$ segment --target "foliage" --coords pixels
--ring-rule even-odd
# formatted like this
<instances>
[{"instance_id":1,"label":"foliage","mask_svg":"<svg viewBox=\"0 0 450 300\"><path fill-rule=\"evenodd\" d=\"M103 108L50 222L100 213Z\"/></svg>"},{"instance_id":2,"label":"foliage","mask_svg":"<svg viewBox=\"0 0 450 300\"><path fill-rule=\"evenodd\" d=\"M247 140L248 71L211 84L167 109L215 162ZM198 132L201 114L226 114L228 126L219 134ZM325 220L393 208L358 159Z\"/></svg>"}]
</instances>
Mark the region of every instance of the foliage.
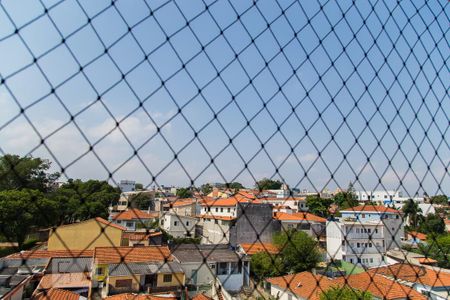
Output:
<instances>
[{"instance_id":1,"label":"foliage","mask_svg":"<svg viewBox=\"0 0 450 300\"><path fill-rule=\"evenodd\" d=\"M333 201L332 199L322 198L321 198L317 195L310 195L306 197L306 204L309 209L309 212L316 215L323 217L327 217L329 214L329 208Z\"/></svg>"},{"instance_id":2,"label":"foliage","mask_svg":"<svg viewBox=\"0 0 450 300\"><path fill-rule=\"evenodd\" d=\"M150 208L150 210L154 210L154 201L153 203L154 198L153 194L149 192L140 192L135 194L134 194L129 197L129 204L130 202L132 208L137 208L142 210L146 210Z\"/></svg>"},{"instance_id":3,"label":"foliage","mask_svg":"<svg viewBox=\"0 0 450 300\"><path fill-rule=\"evenodd\" d=\"M333 199L334 203L339 206L339 208L343 209L353 207L358 205L357 197L352 183L350 182L348 187L346 191L342 191L336 194Z\"/></svg>"},{"instance_id":4,"label":"foliage","mask_svg":"<svg viewBox=\"0 0 450 300\"><path fill-rule=\"evenodd\" d=\"M227 183L226 185L227 187L236 191L240 191L239 190L244 188L244 187L241 183L237 182L230 182L232 183Z\"/></svg>"},{"instance_id":5,"label":"foliage","mask_svg":"<svg viewBox=\"0 0 450 300\"><path fill-rule=\"evenodd\" d=\"M313 269L321 260L321 255L319 251L318 243L306 233L302 231L290 230L285 232L279 233L274 236L274 244L278 246L279 249L282 249L279 256L282 258L284 270L286 272L300 272Z\"/></svg>"},{"instance_id":6,"label":"foliage","mask_svg":"<svg viewBox=\"0 0 450 300\"><path fill-rule=\"evenodd\" d=\"M425 255L426 257L430 257L438 261L438 266L442 268L450 268L450 234L445 234L438 236L432 235L428 236L427 245L419 244L419 249L421 254Z\"/></svg>"},{"instance_id":7,"label":"foliage","mask_svg":"<svg viewBox=\"0 0 450 300\"><path fill-rule=\"evenodd\" d=\"M418 205L419 204L411 199L407 199L409 200L404 203L402 210L405 215L409 221L408 223L411 228L415 229L418 227L419 219L419 213L421 213L422 212Z\"/></svg>"},{"instance_id":8,"label":"foliage","mask_svg":"<svg viewBox=\"0 0 450 300\"><path fill-rule=\"evenodd\" d=\"M212 192L213 188L211 184L207 183L204 184L200 186L200 191L204 194L202 195L207 195Z\"/></svg>"},{"instance_id":9,"label":"foliage","mask_svg":"<svg viewBox=\"0 0 450 300\"><path fill-rule=\"evenodd\" d=\"M444 220L438 215L434 214L429 214L420 222L419 231L428 234L442 234L446 232L446 228Z\"/></svg>"},{"instance_id":10,"label":"foliage","mask_svg":"<svg viewBox=\"0 0 450 300\"><path fill-rule=\"evenodd\" d=\"M30 156L21 157L17 155L6 154L0 158L0 191L4 190L23 189L33 189L45 192L51 189L53 183L59 178L60 174L58 173L47 173L50 167L50 161L39 158L34 158Z\"/></svg>"},{"instance_id":11,"label":"foliage","mask_svg":"<svg viewBox=\"0 0 450 300\"><path fill-rule=\"evenodd\" d=\"M135 190L139 191L140 190L144 190L143 184L141 183L136 183L135 186Z\"/></svg>"},{"instance_id":12,"label":"foliage","mask_svg":"<svg viewBox=\"0 0 450 300\"><path fill-rule=\"evenodd\" d=\"M190 189L188 188L179 188L178 190L177 188L176 195L180 198L188 198L192 197L192 193Z\"/></svg>"},{"instance_id":13,"label":"foliage","mask_svg":"<svg viewBox=\"0 0 450 300\"><path fill-rule=\"evenodd\" d=\"M280 255L272 255L264 251L252 255L251 260L251 272L253 276L257 281L261 281L269 277L278 276L284 273L284 265Z\"/></svg>"},{"instance_id":14,"label":"foliage","mask_svg":"<svg viewBox=\"0 0 450 300\"><path fill-rule=\"evenodd\" d=\"M282 184L282 182L278 180L274 180L266 178L264 178L256 182L255 186L258 190L262 191L263 190L276 190L281 188Z\"/></svg>"},{"instance_id":15,"label":"foliage","mask_svg":"<svg viewBox=\"0 0 450 300\"><path fill-rule=\"evenodd\" d=\"M433 204L448 205L448 197L445 195L435 195L437 196L433 196L430 198L430 202Z\"/></svg>"},{"instance_id":16,"label":"foliage","mask_svg":"<svg viewBox=\"0 0 450 300\"><path fill-rule=\"evenodd\" d=\"M370 292L365 291L361 291L354 289L348 286L343 286L345 287L332 287L328 289L320 294L320 300L371 300L372 296Z\"/></svg>"}]
</instances>

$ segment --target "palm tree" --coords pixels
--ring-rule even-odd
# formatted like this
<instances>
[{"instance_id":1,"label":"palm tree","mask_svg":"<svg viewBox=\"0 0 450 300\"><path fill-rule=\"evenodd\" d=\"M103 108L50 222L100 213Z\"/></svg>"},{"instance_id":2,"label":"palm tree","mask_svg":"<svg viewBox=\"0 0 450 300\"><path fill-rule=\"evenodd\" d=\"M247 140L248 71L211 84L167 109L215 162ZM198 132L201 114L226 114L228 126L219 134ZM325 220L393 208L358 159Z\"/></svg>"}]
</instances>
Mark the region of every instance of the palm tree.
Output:
<instances>
[{"instance_id":1,"label":"palm tree","mask_svg":"<svg viewBox=\"0 0 450 300\"><path fill-rule=\"evenodd\" d=\"M418 216L422 211L419 207L417 202L413 201L412 199L408 199L408 201L403 205L402 210L405 215L407 219L407 222L411 228L417 229L418 225Z\"/></svg>"}]
</instances>

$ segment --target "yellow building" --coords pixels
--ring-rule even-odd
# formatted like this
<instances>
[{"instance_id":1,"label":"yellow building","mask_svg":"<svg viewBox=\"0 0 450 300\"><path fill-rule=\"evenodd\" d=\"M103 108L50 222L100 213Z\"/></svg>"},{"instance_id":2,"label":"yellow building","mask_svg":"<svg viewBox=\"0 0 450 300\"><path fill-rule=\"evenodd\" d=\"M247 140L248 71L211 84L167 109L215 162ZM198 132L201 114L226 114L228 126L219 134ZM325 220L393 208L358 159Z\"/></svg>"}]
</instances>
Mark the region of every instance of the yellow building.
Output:
<instances>
[{"instance_id":1,"label":"yellow building","mask_svg":"<svg viewBox=\"0 0 450 300\"><path fill-rule=\"evenodd\" d=\"M93 249L97 247L121 246L122 235L126 228L109 222L104 219L98 217L98 218L91 219L77 223L69 224L60 226L51 232L48 241L48 250L78 250Z\"/></svg>"}]
</instances>

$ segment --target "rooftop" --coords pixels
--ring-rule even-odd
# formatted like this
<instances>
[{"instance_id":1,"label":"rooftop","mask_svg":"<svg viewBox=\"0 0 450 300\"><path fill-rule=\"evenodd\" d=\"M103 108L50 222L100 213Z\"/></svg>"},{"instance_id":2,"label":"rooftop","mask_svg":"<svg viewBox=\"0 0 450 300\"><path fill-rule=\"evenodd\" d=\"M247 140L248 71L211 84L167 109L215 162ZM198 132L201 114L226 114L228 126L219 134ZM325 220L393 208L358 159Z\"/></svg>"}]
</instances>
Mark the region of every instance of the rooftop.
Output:
<instances>
[{"instance_id":1,"label":"rooftop","mask_svg":"<svg viewBox=\"0 0 450 300\"><path fill-rule=\"evenodd\" d=\"M34 296L31 298L34 300L79 300L80 297L81 296L73 292L66 290L51 288L53 289L51 289L47 291L43 291L38 293Z\"/></svg>"},{"instance_id":2,"label":"rooftop","mask_svg":"<svg viewBox=\"0 0 450 300\"><path fill-rule=\"evenodd\" d=\"M94 259L95 263L100 264L126 263L139 262L163 262L166 260L172 260L168 247L164 246L147 246L145 247L96 247L94 254Z\"/></svg>"},{"instance_id":3,"label":"rooftop","mask_svg":"<svg viewBox=\"0 0 450 300\"><path fill-rule=\"evenodd\" d=\"M274 245L270 243L261 243L260 241L253 243L246 243L240 244L240 246L244 252L248 255L252 255L257 253L260 252L266 252L270 254L277 254L279 253L279 249Z\"/></svg>"},{"instance_id":4,"label":"rooftop","mask_svg":"<svg viewBox=\"0 0 450 300\"><path fill-rule=\"evenodd\" d=\"M5 258L9 259L28 259L44 258L67 257L92 257L94 250L34 250L32 251L24 251L15 253L10 255Z\"/></svg>"},{"instance_id":5,"label":"rooftop","mask_svg":"<svg viewBox=\"0 0 450 300\"><path fill-rule=\"evenodd\" d=\"M205 259L209 262L239 262L239 256L236 252L232 250L226 245L205 245L185 244L176 246L173 250L172 255L182 263L202 263Z\"/></svg>"},{"instance_id":6,"label":"rooftop","mask_svg":"<svg viewBox=\"0 0 450 300\"><path fill-rule=\"evenodd\" d=\"M243 197L231 197L227 198L221 198L213 200L207 200L200 205L205 206L211 207L218 206L226 207L231 206L236 206L238 202L239 203L246 203L250 202L250 200Z\"/></svg>"},{"instance_id":7,"label":"rooftop","mask_svg":"<svg viewBox=\"0 0 450 300\"><path fill-rule=\"evenodd\" d=\"M106 297L105 300L176 300L177 298L172 294L167 294L149 295L139 294L125 293L123 294L119 294L111 296Z\"/></svg>"},{"instance_id":8,"label":"rooftop","mask_svg":"<svg viewBox=\"0 0 450 300\"><path fill-rule=\"evenodd\" d=\"M341 212L365 212L384 213L394 213L398 214L402 213L398 210L380 205L360 205L358 206L357 206L341 210Z\"/></svg>"},{"instance_id":9,"label":"rooftop","mask_svg":"<svg viewBox=\"0 0 450 300\"><path fill-rule=\"evenodd\" d=\"M276 212L273 218L282 221L300 221L315 222L326 223L326 219L307 212L300 212L289 214L291 213L277 212Z\"/></svg>"},{"instance_id":10,"label":"rooftop","mask_svg":"<svg viewBox=\"0 0 450 300\"><path fill-rule=\"evenodd\" d=\"M142 274L170 273L184 273L184 272L179 263L175 262L162 263L160 262L153 262L148 263L131 263L109 264L109 270L108 274L111 276L126 276Z\"/></svg>"},{"instance_id":11,"label":"rooftop","mask_svg":"<svg viewBox=\"0 0 450 300\"><path fill-rule=\"evenodd\" d=\"M60 273L58 274L47 274L43 276L41 280L37 289L43 289L60 288L64 289L83 288L89 287L90 283L90 278L88 273Z\"/></svg>"},{"instance_id":12,"label":"rooftop","mask_svg":"<svg viewBox=\"0 0 450 300\"><path fill-rule=\"evenodd\" d=\"M114 220L135 220L152 219L160 217L158 212L151 212L151 213L141 210L133 208L129 208L128 210L121 212L118 213L112 216L113 221Z\"/></svg>"}]
</instances>

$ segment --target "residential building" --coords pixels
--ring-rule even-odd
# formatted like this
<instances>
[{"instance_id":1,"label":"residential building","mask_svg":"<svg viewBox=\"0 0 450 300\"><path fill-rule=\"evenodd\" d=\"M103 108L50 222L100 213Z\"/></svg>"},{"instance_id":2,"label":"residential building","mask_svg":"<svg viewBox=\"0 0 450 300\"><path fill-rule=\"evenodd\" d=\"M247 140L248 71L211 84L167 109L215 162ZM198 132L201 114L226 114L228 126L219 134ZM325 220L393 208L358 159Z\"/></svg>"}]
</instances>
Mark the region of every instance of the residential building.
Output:
<instances>
[{"instance_id":1,"label":"residential building","mask_svg":"<svg viewBox=\"0 0 450 300\"><path fill-rule=\"evenodd\" d=\"M159 214L158 212L150 212L132 208L127 209L127 210L116 213L110 215L110 219L112 223L125 227L127 231L135 231L140 228L147 228L154 222L158 220Z\"/></svg>"},{"instance_id":2,"label":"residential building","mask_svg":"<svg viewBox=\"0 0 450 300\"><path fill-rule=\"evenodd\" d=\"M47 292L52 289L60 289L74 292L75 293L86 298L88 297L90 285L91 282L89 273L85 272L70 272L66 273L57 273L45 274L40 281L35 291L37 293L43 292Z\"/></svg>"},{"instance_id":3,"label":"residential building","mask_svg":"<svg viewBox=\"0 0 450 300\"><path fill-rule=\"evenodd\" d=\"M195 227L199 219L192 217L188 216L178 215L174 213L164 213L160 219L160 227L165 231L171 235L176 238L191 238L195 237Z\"/></svg>"},{"instance_id":4,"label":"residential building","mask_svg":"<svg viewBox=\"0 0 450 300\"><path fill-rule=\"evenodd\" d=\"M400 211L382 206L363 205L341 211L342 218L327 221L326 226L327 256L331 260L342 260L367 267L379 266L385 264L384 256L387 250L401 247L401 238L403 235L403 223Z\"/></svg>"},{"instance_id":5,"label":"residential building","mask_svg":"<svg viewBox=\"0 0 450 300\"><path fill-rule=\"evenodd\" d=\"M60 226L51 231L48 241L48 250L80 250L93 249L97 247L108 246L121 246L122 235L126 228L122 226L112 223L99 217L84 221Z\"/></svg>"},{"instance_id":6,"label":"residential building","mask_svg":"<svg viewBox=\"0 0 450 300\"><path fill-rule=\"evenodd\" d=\"M403 284L408 286L434 300L439 300L450 299L450 274L448 270L442 269L412 265L411 263L400 263L369 270L370 275L381 275L400 282Z\"/></svg>"},{"instance_id":7,"label":"residential building","mask_svg":"<svg viewBox=\"0 0 450 300\"><path fill-rule=\"evenodd\" d=\"M36 294L32 297L32 300L83 300L87 300L87 298L79 295L79 294L66 290L54 288L48 290L40 292Z\"/></svg>"},{"instance_id":8,"label":"residential building","mask_svg":"<svg viewBox=\"0 0 450 300\"><path fill-rule=\"evenodd\" d=\"M173 294L169 293L155 294L150 295L146 294L126 293L121 293L123 294L119 294L106 297L105 300L177 300L177 297Z\"/></svg>"},{"instance_id":9,"label":"residential building","mask_svg":"<svg viewBox=\"0 0 450 300\"><path fill-rule=\"evenodd\" d=\"M278 277L270 278L266 280L270 285L270 293L272 297L281 300L305 300L303 299L319 300L322 293L330 288L347 286L360 291L369 291L374 299L399 300L411 299L412 300L423 300L427 299L425 296L407 286L406 286L380 275L372 275L366 272L358 274L345 276L346 277L329 278L323 275L317 275L310 272L302 272L300 273L287 275Z\"/></svg>"},{"instance_id":10,"label":"residential building","mask_svg":"<svg viewBox=\"0 0 450 300\"><path fill-rule=\"evenodd\" d=\"M216 278L220 280L225 289L232 292L240 291L242 287L249 284L250 261L241 257L238 253L232 250L226 245L203 245L185 244L174 247L172 254L176 260L180 263L186 275L187 280L186 285L196 286L207 285Z\"/></svg>"},{"instance_id":11,"label":"residential building","mask_svg":"<svg viewBox=\"0 0 450 300\"><path fill-rule=\"evenodd\" d=\"M274 215L274 219L279 220L282 226L285 230L293 229L300 230L305 232L312 237L316 238L317 240L321 240L325 241L326 227L326 219L307 212L288 213L280 212L276 212Z\"/></svg>"},{"instance_id":12,"label":"residential building","mask_svg":"<svg viewBox=\"0 0 450 300\"><path fill-rule=\"evenodd\" d=\"M402 198L403 196L401 191L397 191L391 190L388 191L384 190L380 190L376 191L355 191L356 197L356 199L360 202L364 202L369 201L376 202L380 204L393 199L396 198Z\"/></svg>"},{"instance_id":13,"label":"residential building","mask_svg":"<svg viewBox=\"0 0 450 300\"><path fill-rule=\"evenodd\" d=\"M118 186L121 191L124 192L128 192L135 191L135 188L136 182L131 180L121 180Z\"/></svg>"},{"instance_id":14,"label":"residential building","mask_svg":"<svg viewBox=\"0 0 450 300\"><path fill-rule=\"evenodd\" d=\"M286 209L288 208L293 211L295 212L302 211L308 211L308 208L306 204L306 197L262 197L264 198L259 198L254 202L257 203L271 204L275 207L273 208L283 207Z\"/></svg>"},{"instance_id":15,"label":"residential building","mask_svg":"<svg viewBox=\"0 0 450 300\"><path fill-rule=\"evenodd\" d=\"M123 234L122 242L122 246L143 246L162 245L163 241L163 235L161 231L157 231L151 230L152 231L145 230L144 231L140 231L126 232Z\"/></svg>"},{"instance_id":16,"label":"residential building","mask_svg":"<svg viewBox=\"0 0 450 300\"><path fill-rule=\"evenodd\" d=\"M179 293L185 282L184 272L178 263L173 261L173 259L168 248L163 246L149 246L147 247L100 247L95 249L94 254L92 277L92 285L95 289L94 293L98 293L103 297L113 294L123 293L146 292L150 293L171 291Z\"/></svg>"},{"instance_id":17,"label":"residential building","mask_svg":"<svg viewBox=\"0 0 450 300\"><path fill-rule=\"evenodd\" d=\"M180 216L188 216L195 217L198 213L199 215L201 207L200 209L199 199L191 198L187 198L189 199L177 199L174 201L170 201L164 205L163 211L168 212L170 212Z\"/></svg>"},{"instance_id":18,"label":"residential building","mask_svg":"<svg viewBox=\"0 0 450 300\"><path fill-rule=\"evenodd\" d=\"M272 206L268 204L256 204L242 197L233 197L229 198L213 200L202 203L202 208L199 226L201 227L199 231L202 237L202 243L209 244L231 244L234 248L240 243L252 243L256 241L267 242L271 242L273 233L279 231L281 227L280 223L272 218Z\"/></svg>"}]
</instances>

